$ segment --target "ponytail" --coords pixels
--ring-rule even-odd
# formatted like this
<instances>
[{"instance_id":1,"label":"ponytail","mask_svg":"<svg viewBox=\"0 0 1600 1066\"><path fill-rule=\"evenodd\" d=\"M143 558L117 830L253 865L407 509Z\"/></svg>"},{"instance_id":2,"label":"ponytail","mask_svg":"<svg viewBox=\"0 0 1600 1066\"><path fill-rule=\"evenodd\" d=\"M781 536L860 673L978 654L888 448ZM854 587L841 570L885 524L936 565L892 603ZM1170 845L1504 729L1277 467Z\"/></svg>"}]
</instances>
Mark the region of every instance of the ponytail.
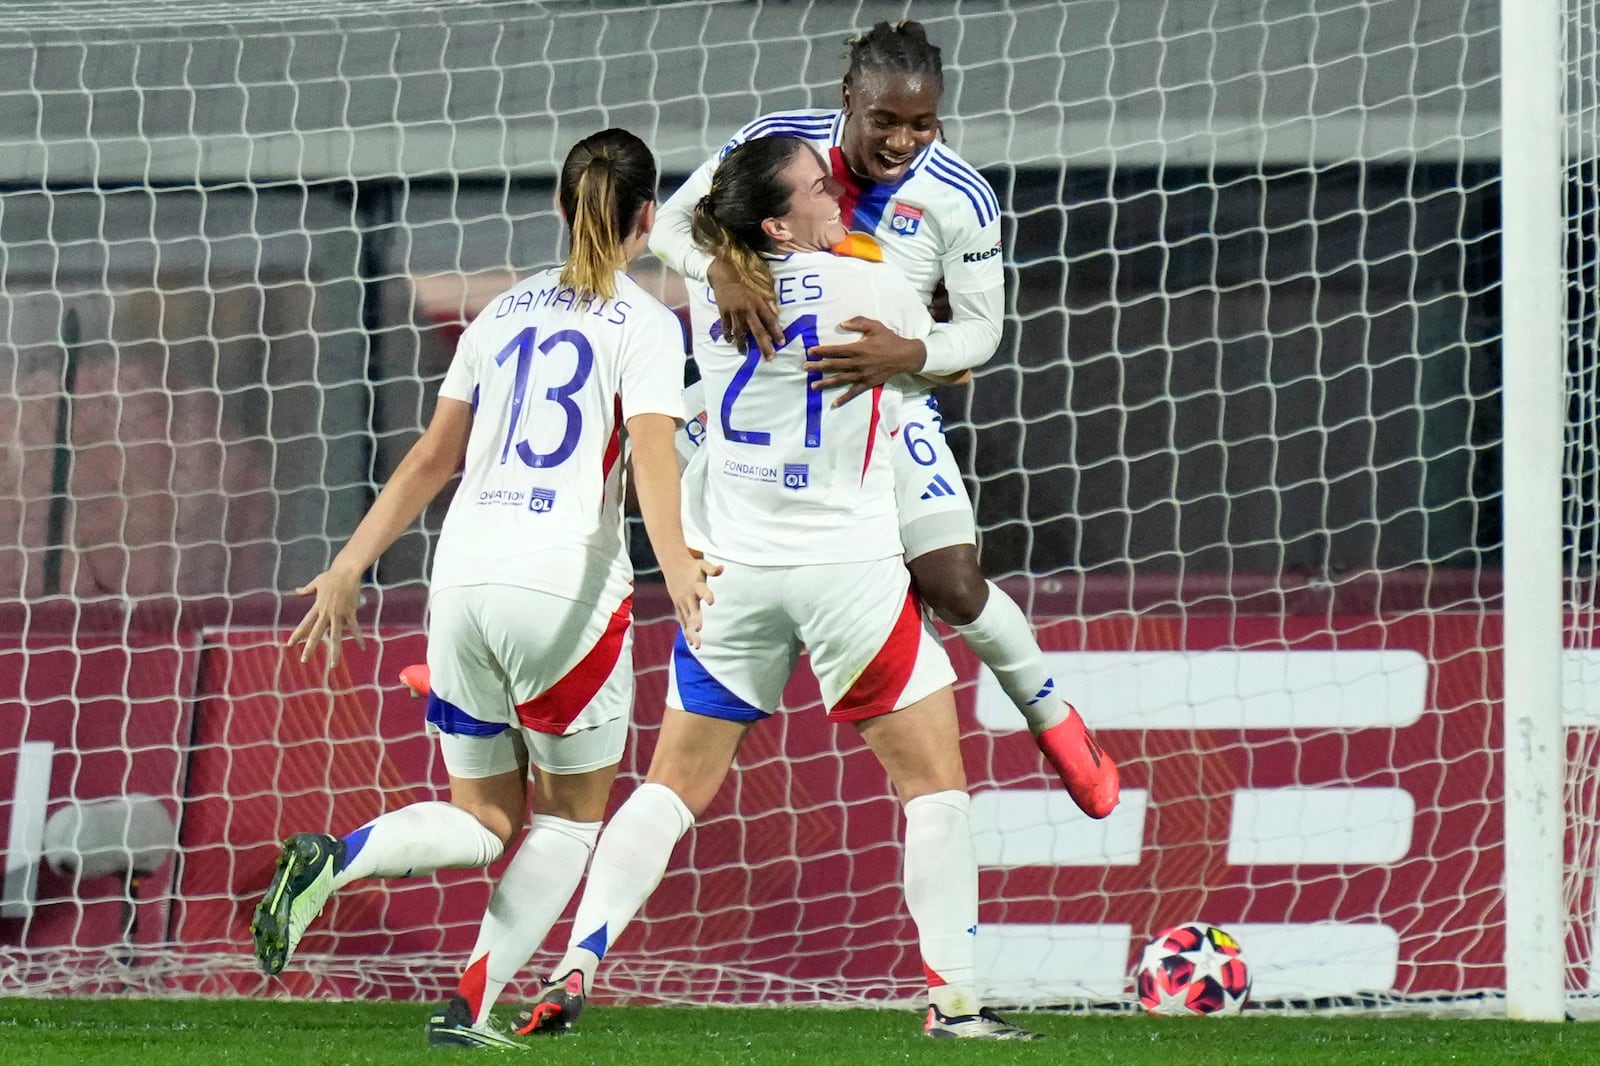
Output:
<instances>
[{"instance_id":1,"label":"ponytail","mask_svg":"<svg viewBox=\"0 0 1600 1066\"><path fill-rule=\"evenodd\" d=\"M712 193L702 197L693 207L691 219L691 235L695 244L712 257L729 265L747 287L767 293L775 300L776 296L774 281L770 268L758 253L741 242L716 216L715 186Z\"/></svg>"},{"instance_id":2,"label":"ponytail","mask_svg":"<svg viewBox=\"0 0 1600 1066\"><path fill-rule=\"evenodd\" d=\"M791 191L780 176L784 169L799 152L812 151L805 141L783 134L746 141L730 149L716 168L709 192L694 205L691 218L691 235L698 248L730 266L748 287L769 293L776 300L772 273L761 253L774 251L775 243L763 227L764 220L784 216L789 210Z\"/></svg>"},{"instance_id":3,"label":"ponytail","mask_svg":"<svg viewBox=\"0 0 1600 1066\"><path fill-rule=\"evenodd\" d=\"M590 159L578 181L571 221L571 248L560 277L561 284L573 288L578 294L610 299L615 295L614 272L622 266L622 235L618 233L612 208L614 179L612 163L608 157L597 155Z\"/></svg>"},{"instance_id":4,"label":"ponytail","mask_svg":"<svg viewBox=\"0 0 1600 1066\"><path fill-rule=\"evenodd\" d=\"M569 151L561 171L558 190L559 200L569 226L571 249L561 271L560 283L575 290L579 297L610 299L616 295L615 275L624 265L624 242L639 228L641 211L654 200L657 175L654 157L639 138L623 129L612 128L587 136Z\"/></svg>"}]
</instances>

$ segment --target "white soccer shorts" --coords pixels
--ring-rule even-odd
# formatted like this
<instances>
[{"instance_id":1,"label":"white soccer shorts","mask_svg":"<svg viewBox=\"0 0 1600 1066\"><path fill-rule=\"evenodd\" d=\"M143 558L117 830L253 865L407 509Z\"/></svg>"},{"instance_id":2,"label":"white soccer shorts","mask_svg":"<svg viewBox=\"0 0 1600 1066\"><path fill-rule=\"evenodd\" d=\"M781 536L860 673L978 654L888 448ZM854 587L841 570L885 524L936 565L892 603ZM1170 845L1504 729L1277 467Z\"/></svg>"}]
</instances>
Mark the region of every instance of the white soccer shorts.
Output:
<instances>
[{"instance_id":1,"label":"white soccer shorts","mask_svg":"<svg viewBox=\"0 0 1600 1066\"><path fill-rule=\"evenodd\" d=\"M725 562L723 574L710 579L716 602L702 607L701 649L691 649L679 631L669 671L668 705L698 714L737 721L756 721L775 712L802 648L806 650L830 719L856 722L907 707L955 682L955 674L940 642L923 624L921 609L909 587L909 576L899 556L864 562L764 568Z\"/></svg>"},{"instance_id":2,"label":"white soccer shorts","mask_svg":"<svg viewBox=\"0 0 1600 1066\"><path fill-rule=\"evenodd\" d=\"M448 771L455 777L480 778L514 770L530 761L541 770L553 774L581 773L618 763L627 737L633 701L631 599L607 615L588 605L536 590L506 584L439 589L430 595L428 655L432 689L427 706L429 729L437 735Z\"/></svg>"},{"instance_id":3,"label":"white soccer shorts","mask_svg":"<svg viewBox=\"0 0 1600 1066\"><path fill-rule=\"evenodd\" d=\"M900 407L899 425L891 427L895 445L891 452L900 530L906 560L912 560L933 551L955 545L976 543L976 531L972 505L954 457L944 435L941 414L933 393L907 395Z\"/></svg>"}]
</instances>

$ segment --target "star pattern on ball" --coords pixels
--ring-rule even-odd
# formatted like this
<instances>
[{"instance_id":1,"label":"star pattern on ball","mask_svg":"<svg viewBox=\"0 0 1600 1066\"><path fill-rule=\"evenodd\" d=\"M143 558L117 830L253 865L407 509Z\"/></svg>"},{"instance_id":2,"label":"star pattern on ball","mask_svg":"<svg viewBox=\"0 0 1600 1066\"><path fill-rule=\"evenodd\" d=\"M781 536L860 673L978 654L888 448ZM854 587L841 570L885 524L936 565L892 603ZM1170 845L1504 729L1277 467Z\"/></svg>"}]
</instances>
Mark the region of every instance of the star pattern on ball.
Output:
<instances>
[{"instance_id":1,"label":"star pattern on ball","mask_svg":"<svg viewBox=\"0 0 1600 1066\"><path fill-rule=\"evenodd\" d=\"M1233 937L1204 923L1192 923L1168 929L1153 938L1142 951L1135 975L1135 989L1145 1010L1157 1015L1232 1014L1241 1009L1248 994L1248 969ZM1227 949L1218 949L1217 943L1225 944Z\"/></svg>"}]
</instances>

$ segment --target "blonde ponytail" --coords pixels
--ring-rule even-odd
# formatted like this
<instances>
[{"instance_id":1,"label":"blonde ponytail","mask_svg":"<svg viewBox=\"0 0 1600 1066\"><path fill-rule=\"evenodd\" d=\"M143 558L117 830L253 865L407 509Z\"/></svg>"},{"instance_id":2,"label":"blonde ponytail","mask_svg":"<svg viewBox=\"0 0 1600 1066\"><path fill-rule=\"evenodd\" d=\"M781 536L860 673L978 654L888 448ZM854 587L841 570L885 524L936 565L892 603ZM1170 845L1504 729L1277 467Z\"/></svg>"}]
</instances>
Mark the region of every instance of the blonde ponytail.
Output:
<instances>
[{"instance_id":1,"label":"blonde ponytail","mask_svg":"<svg viewBox=\"0 0 1600 1066\"><path fill-rule=\"evenodd\" d=\"M589 160L578 182L571 220L571 248L560 275L561 283L575 290L577 295L610 299L615 296L615 273L623 264L622 235L617 232L613 166L610 157L597 154Z\"/></svg>"}]
</instances>

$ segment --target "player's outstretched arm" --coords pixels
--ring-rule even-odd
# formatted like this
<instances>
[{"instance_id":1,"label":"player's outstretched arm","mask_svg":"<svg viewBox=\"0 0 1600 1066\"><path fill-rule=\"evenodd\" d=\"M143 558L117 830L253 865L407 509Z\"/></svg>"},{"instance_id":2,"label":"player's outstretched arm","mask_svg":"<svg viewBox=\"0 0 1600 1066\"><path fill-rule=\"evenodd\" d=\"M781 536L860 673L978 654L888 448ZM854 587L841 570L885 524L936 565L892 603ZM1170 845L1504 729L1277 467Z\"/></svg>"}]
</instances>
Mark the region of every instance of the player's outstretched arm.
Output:
<instances>
[{"instance_id":1,"label":"player's outstretched arm","mask_svg":"<svg viewBox=\"0 0 1600 1066\"><path fill-rule=\"evenodd\" d=\"M329 667L339 662L342 636L347 629L364 648L364 639L354 616L359 605L361 575L412 524L461 467L472 423L472 409L469 403L440 396L431 424L405 457L351 537L326 570L295 591L299 595L315 595L315 602L290 636L288 646L302 644L301 662L309 662L320 642L327 640Z\"/></svg>"},{"instance_id":2,"label":"player's outstretched arm","mask_svg":"<svg viewBox=\"0 0 1600 1066\"><path fill-rule=\"evenodd\" d=\"M700 647L701 603L711 604L714 598L707 579L721 572L721 567L691 553L684 540L680 515L680 474L675 442L677 421L663 414L638 414L626 421L632 447L632 465L642 518L685 638L692 647Z\"/></svg>"}]
</instances>

